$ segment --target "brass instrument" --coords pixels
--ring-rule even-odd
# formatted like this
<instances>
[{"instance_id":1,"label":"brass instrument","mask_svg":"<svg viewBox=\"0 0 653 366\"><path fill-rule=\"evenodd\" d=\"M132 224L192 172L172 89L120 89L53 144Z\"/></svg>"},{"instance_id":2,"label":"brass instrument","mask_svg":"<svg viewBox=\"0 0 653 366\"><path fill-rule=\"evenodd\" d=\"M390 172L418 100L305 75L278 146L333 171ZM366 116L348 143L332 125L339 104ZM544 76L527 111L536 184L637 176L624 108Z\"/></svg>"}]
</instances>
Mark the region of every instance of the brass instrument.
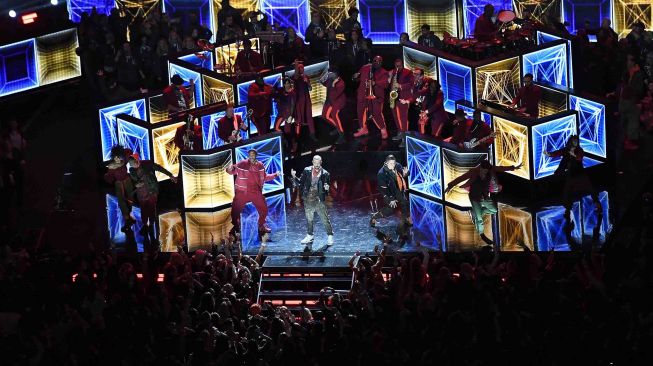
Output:
<instances>
[{"instance_id":1,"label":"brass instrument","mask_svg":"<svg viewBox=\"0 0 653 366\"><path fill-rule=\"evenodd\" d=\"M367 95L366 99L368 100L372 100L376 99L376 96L374 95L374 91L372 83L373 79L374 79L373 70L372 66L370 66L370 70L369 72L368 79L366 82L367 91Z\"/></svg>"},{"instance_id":2,"label":"brass instrument","mask_svg":"<svg viewBox=\"0 0 653 366\"><path fill-rule=\"evenodd\" d=\"M185 133L183 137L184 147L187 150L193 150L194 138L194 123L193 125L194 117L190 114L189 113L186 122L186 129Z\"/></svg>"},{"instance_id":3,"label":"brass instrument","mask_svg":"<svg viewBox=\"0 0 653 366\"><path fill-rule=\"evenodd\" d=\"M428 114L427 110L421 110L419 116L418 125L421 127L426 125L428 121Z\"/></svg>"},{"instance_id":4,"label":"brass instrument","mask_svg":"<svg viewBox=\"0 0 653 366\"><path fill-rule=\"evenodd\" d=\"M397 82L397 71L395 68L391 81L391 90L389 94L389 105L392 110L395 107L396 101L399 95L398 93L399 87L398 83Z\"/></svg>"},{"instance_id":5,"label":"brass instrument","mask_svg":"<svg viewBox=\"0 0 653 366\"><path fill-rule=\"evenodd\" d=\"M253 114L253 109L247 109L246 116L247 128L248 132L250 129L251 121L251 117Z\"/></svg>"}]
</instances>

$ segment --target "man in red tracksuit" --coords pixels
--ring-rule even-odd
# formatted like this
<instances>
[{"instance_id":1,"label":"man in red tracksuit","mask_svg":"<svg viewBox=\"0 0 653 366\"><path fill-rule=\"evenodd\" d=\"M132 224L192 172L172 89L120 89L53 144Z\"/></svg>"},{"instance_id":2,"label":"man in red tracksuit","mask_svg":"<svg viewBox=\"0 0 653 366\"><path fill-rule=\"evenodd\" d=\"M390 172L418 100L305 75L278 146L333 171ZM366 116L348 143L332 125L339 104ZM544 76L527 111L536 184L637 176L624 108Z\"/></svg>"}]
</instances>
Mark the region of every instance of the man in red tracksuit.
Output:
<instances>
[{"instance_id":1,"label":"man in red tracksuit","mask_svg":"<svg viewBox=\"0 0 653 366\"><path fill-rule=\"evenodd\" d=\"M257 151L252 149L248 151L248 159L239 162L225 169L227 173L236 176L235 185L235 196L232 205L231 215L233 227L232 233L238 232L240 227L240 216L245 205L250 202L254 205L259 214L258 223L259 232L268 233L272 231L265 223L268 211L265 199L262 193L264 183L275 179L281 173L266 174L264 164L257 160Z\"/></svg>"},{"instance_id":2,"label":"man in red tracksuit","mask_svg":"<svg viewBox=\"0 0 653 366\"><path fill-rule=\"evenodd\" d=\"M412 93L412 89L414 82L414 77L411 71L404 68L403 59L396 59L394 62L395 69L390 72L388 82L391 91L394 87L393 80L396 84L398 95L394 108L392 110L392 115L398 130L397 135L392 139L396 141L402 140L409 127L408 114L410 103L413 97Z\"/></svg>"},{"instance_id":3,"label":"man in red tracksuit","mask_svg":"<svg viewBox=\"0 0 653 366\"><path fill-rule=\"evenodd\" d=\"M340 144L345 142L344 133L344 129L340 117L340 111L344 108L346 103L345 86L344 80L340 78L336 69L332 68L323 84L327 89L327 94L325 103L323 107L322 117L335 127L335 131L339 136L335 144Z\"/></svg>"},{"instance_id":4,"label":"man in red tracksuit","mask_svg":"<svg viewBox=\"0 0 653 366\"><path fill-rule=\"evenodd\" d=\"M272 109L272 99L273 89L271 85L265 83L263 77L259 75L249 87L248 92L248 108L252 110L253 112L251 119L258 131L259 136L269 132Z\"/></svg>"},{"instance_id":5,"label":"man in red tracksuit","mask_svg":"<svg viewBox=\"0 0 653 366\"><path fill-rule=\"evenodd\" d=\"M355 79L359 79L360 83L357 92L357 109L360 128L354 135L354 137L361 137L369 134L367 126L367 117L371 112L375 124L381 130L382 139L387 139L388 135L383 114L383 108L385 101L385 90L388 85L388 72L382 68L382 56L375 56L372 64L365 64L354 76ZM368 99L369 96L367 84L372 83L373 99ZM370 71L373 77L369 80Z\"/></svg>"}]
</instances>

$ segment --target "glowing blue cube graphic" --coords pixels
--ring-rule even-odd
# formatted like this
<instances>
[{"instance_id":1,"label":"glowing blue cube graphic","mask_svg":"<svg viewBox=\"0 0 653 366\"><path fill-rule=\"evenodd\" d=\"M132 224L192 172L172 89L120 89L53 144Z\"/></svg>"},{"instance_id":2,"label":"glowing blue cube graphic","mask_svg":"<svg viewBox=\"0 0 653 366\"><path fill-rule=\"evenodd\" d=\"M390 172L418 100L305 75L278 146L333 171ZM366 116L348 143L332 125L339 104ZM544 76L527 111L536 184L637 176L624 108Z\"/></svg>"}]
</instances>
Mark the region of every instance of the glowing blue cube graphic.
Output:
<instances>
[{"instance_id":1,"label":"glowing blue cube graphic","mask_svg":"<svg viewBox=\"0 0 653 366\"><path fill-rule=\"evenodd\" d=\"M467 38L473 36L477 18L483 14L483 11L486 4L493 4L496 13L501 10L513 10L512 0L463 0L464 33Z\"/></svg>"},{"instance_id":2,"label":"glowing blue cube graphic","mask_svg":"<svg viewBox=\"0 0 653 366\"><path fill-rule=\"evenodd\" d=\"M90 14L94 7L98 14L103 14L108 16L113 8L115 8L115 0L67 0L67 7L69 15L69 18L72 22L79 23L84 12Z\"/></svg>"},{"instance_id":3,"label":"glowing blue cube graphic","mask_svg":"<svg viewBox=\"0 0 653 366\"><path fill-rule=\"evenodd\" d=\"M242 248L244 252L257 252L261 243L258 236L258 221L259 215L252 203L248 203L244 208L241 214L241 228ZM266 197L266 202L268 209L268 214L266 219L266 223L272 230L275 236L280 236L285 237L286 226L286 212L284 198L284 193L279 194Z\"/></svg>"},{"instance_id":4,"label":"glowing blue cube graphic","mask_svg":"<svg viewBox=\"0 0 653 366\"><path fill-rule=\"evenodd\" d=\"M107 226L109 233L109 240L116 245L121 245L127 243L127 236L121 230L124 225L124 218L120 210L117 198L114 196L107 194L106 196ZM132 227L132 231L136 242L138 252L143 252L143 246L145 242L145 238L140 233L140 229L142 228L141 217L141 212L139 207L133 206L131 212L132 217L134 218L136 222Z\"/></svg>"},{"instance_id":5,"label":"glowing blue cube graphic","mask_svg":"<svg viewBox=\"0 0 653 366\"><path fill-rule=\"evenodd\" d=\"M405 0L359 0L360 20L364 37L372 39L373 43L378 44L395 44L399 42L400 34L406 31Z\"/></svg>"},{"instance_id":6,"label":"glowing blue cube graphic","mask_svg":"<svg viewBox=\"0 0 653 366\"><path fill-rule=\"evenodd\" d=\"M568 65L569 79L569 88L574 88L573 77L573 61L572 42L569 40L567 40L567 55L569 59ZM544 32L540 31L537 31L536 36L537 44L539 45L563 39L561 37Z\"/></svg>"},{"instance_id":7,"label":"glowing blue cube graphic","mask_svg":"<svg viewBox=\"0 0 653 366\"><path fill-rule=\"evenodd\" d=\"M26 90L34 88L39 86L38 65L36 57L35 39L28 40L19 42L0 47L0 97Z\"/></svg>"},{"instance_id":8,"label":"glowing blue cube graphic","mask_svg":"<svg viewBox=\"0 0 653 366\"><path fill-rule=\"evenodd\" d=\"M570 33L575 34L577 30L585 28L585 22L589 21L591 29L597 29L600 27L602 19L611 17L611 1L607 0L563 0L563 20L569 23L568 29Z\"/></svg>"},{"instance_id":9,"label":"glowing blue cube graphic","mask_svg":"<svg viewBox=\"0 0 653 366\"><path fill-rule=\"evenodd\" d=\"M272 137L237 147L235 151L236 162L247 159L247 153L250 149L254 149L258 152L257 159L264 164L266 173L271 174L276 172L283 173L283 163L281 137L278 135ZM277 176L276 178L265 183L263 189L263 194L284 189L284 183L283 176Z\"/></svg>"},{"instance_id":10,"label":"glowing blue cube graphic","mask_svg":"<svg viewBox=\"0 0 653 366\"><path fill-rule=\"evenodd\" d=\"M213 71L214 69L213 53L210 51L201 51L203 52L194 53L187 55L179 57L179 61L180 60L191 63L202 68ZM202 55L202 57L198 57L198 54Z\"/></svg>"},{"instance_id":11,"label":"glowing blue cube graphic","mask_svg":"<svg viewBox=\"0 0 653 366\"><path fill-rule=\"evenodd\" d=\"M462 109L465 113L466 117L469 119L473 119L473 114L475 110L475 109L462 104L456 104L456 109ZM492 117L489 113L483 112L481 112L481 120L486 123L489 127L492 127Z\"/></svg>"},{"instance_id":12,"label":"glowing blue cube graphic","mask_svg":"<svg viewBox=\"0 0 653 366\"><path fill-rule=\"evenodd\" d=\"M570 240L578 244L582 243L582 229L580 224L581 214L580 204L577 202L572 205L570 213L570 217L574 225L569 236L566 232L568 223L564 217L565 208L562 206L547 207L536 213L535 220L537 240L537 246L539 251L571 251Z\"/></svg>"},{"instance_id":13,"label":"glowing blue cube graphic","mask_svg":"<svg viewBox=\"0 0 653 366\"><path fill-rule=\"evenodd\" d=\"M250 85L255 81L249 81L242 83L238 84L237 87L238 104L242 105L246 105L248 101L248 92ZM264 77L264 81L265 83L270 85L274 88L281 87L282 83L282 74L275 74ZM273 128L276 117L278 113L276 103L273 102L271 117L270 127ZM254 134L258 132L254 123L251 123L249 127L249 133Z\"/></svg>"},{"instance_id":14,"label":"glowing blue cube graphic","mask_svg":"<svg viewBox=\"0 0 653 366\"><path fill-rule=\"evenodd\" d=\"M305 38L304 33L310 22L310 2L307 0L261 0L260 5L260 10L267 15L268 21L272 24L283 28L292 27L300 37Z\"/></svg>"},{"instance_id":15,"label":"glowing blue cube graphic","mask_svg":"<svg viewBox=\"0 0 653 366\"><path fill-rule=\"evenodd\" d=\"M472 69L467 66L451 61L442 58L438 58L438 72L440 82L444 96L444 107L447 112L453 113L455 109L455 102L459 100L465 100L473 103L472 73Z\"/></svg>"},{"instance_id":16,"label":"glowing blue cube graphic","mask_svg":"<svg viewBox=\"0 0 653 366\"><path fill-rule=\"evenodd\" d=\"M419 241L424 246L433 251L442 250L446 247L445 239L446 241L444 211L442 204L416 195L409 195L410 211L410 215L413 221L413 229L414 241Z\"/></svg>"},{"instance_id":17,"label":"glowing blue cube graphic","mask_svg":"<svg viewBox=\"0 0 653 366\"><path fill-rule=\"evenodd\" d=\"M407 164L409 172L408 180L410 189L414 191L419 192L433 198L442 199L441 152L441 148L437 145L410 136L406 136L406 143Z\"/></svg>"},{"instance_id":18,"label":"glowing blue cube graphic","mask_svg":"<svg viewBox=\"0 0 653 366\"><path fill-rule=\"evenodd\" d=\"M227 113L224 111L213 114L202 116L201 121L203 137L203 148L206 150L221 146L226 142L219 138L218 133L218 121ZM234 114L240 116L246 124L245 118L247 110L246 106L234 107ZM247 131L241 131L241 136L243 139L247 139L248 135Z\"/></svg>"},{"instance_id":19,"label":"glowing blue cube graphic","mask_svg":"<svg viewBox=\"0 0 653 366\"><path fill-rule=\"evenodd\" d=\"M565 88L569 87L567 51L567 44L562 44L529 53L523 55L523 62L522 75L529 73L533 75L534 81L550 83Z\"/></svg>"},{"instance_id":20,"label":"glowing blue cube graphic","mask_svg":"<svg viewBox=\"0 0 653 366\"><path fill-rule=\"evenodd\" d=\"M148 129L127 121L117 118L118 138L120 144L126 148L131 149L133 152L138 154L141 160L151 160L150 149L150 135Z\"/></svg>"},{"instance_id":21,"label":"glowing blue cube graphic","mask_svg":"<svg viewBox=\"0 0 653 366\"><path fill-rule=\"evenodd\" d=\"M146 120L146 116L145 99L139 99L137 100L99 109L99 116L101 143L102 157L103 161L107 161L111 159L111 149L113 146L118 144L118 140L116 119L116 115L122 114L126 114L142 120Z\"/></svg>"},{"instance_id":22,"label":"glowing blue cube graphic","mask_svg":"<svg viewBox=\"0 0 653 366\"><path fill-rule=\"evenodd\" d=\"M598 194L598 198L601 205L601 211L599 212L596 208L595 204L591 196L586 196L581 199L582 209L582 214L583 221L582 225L585 236L592 236L596 232L598 235L598 239L600 243L605 243L606 235L610 232L612 228L609 217L609 195L607 191L603 191Z\"/></svg>"},{"instance_id":23,"label":"glowing blue cube graphic","mask_svg":"<svg viewBox=\"0 0 653 366\"><path fill-rule=\"evenodd\" d=\"M532 127L532 149L531 149L534 167L534 179L542 178L553 174L561 161L561 157L551 157L544 155L544 151L551 152L564 148L570 136L576 135L576 115L570 115L537 125Z\"/></svg>"},{"instance_id":24,"label":"glowing blue cube graphic","mask_svg":"<svg viewBox=\"0 0 653 366\"><path fill-rule=\"evenodd\" d=\"M580 145L586 152L601 157L606 158L607 154L606 135L606 128L605 105L600 103L576 96L570 94L569 101L569 109L578 111L578 117Z\"/></svg>"},{"instance_id":25,"label":"glowing blue cube graphic","mask_svg":"<svg viewBox=\"0 0 653 366\"><path fill-rule=\"evenodd\" d=\"M190 79L194 80L194 89L193 98L195 102L194 107L198 107L203 105L203 98L201 76L198 72L193 71L178 65L169 62L169 78L177 74L184 80L184 86L189 88L190 84Z\"/></svg>"}]
</instances>

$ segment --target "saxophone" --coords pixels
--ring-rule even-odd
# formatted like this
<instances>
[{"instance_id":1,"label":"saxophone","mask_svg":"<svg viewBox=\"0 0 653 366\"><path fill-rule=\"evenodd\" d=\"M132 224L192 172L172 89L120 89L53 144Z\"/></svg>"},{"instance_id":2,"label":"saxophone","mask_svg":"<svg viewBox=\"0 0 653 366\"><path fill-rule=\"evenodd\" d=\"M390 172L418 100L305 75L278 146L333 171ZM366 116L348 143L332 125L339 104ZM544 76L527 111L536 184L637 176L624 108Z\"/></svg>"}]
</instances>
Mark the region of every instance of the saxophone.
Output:
<instances>
[{"instance_id":1,"label":"saxophone","mask_svg":"<svg viewBox=\"0 0 653 366\"><path fill-rule=\"evenodd\" d=\"M389 94L389 105L392 110L395 106L398 95L399 86L397 82L397 69L395 69L391 80L391 90Z\"/></svg>"}]
</instances>

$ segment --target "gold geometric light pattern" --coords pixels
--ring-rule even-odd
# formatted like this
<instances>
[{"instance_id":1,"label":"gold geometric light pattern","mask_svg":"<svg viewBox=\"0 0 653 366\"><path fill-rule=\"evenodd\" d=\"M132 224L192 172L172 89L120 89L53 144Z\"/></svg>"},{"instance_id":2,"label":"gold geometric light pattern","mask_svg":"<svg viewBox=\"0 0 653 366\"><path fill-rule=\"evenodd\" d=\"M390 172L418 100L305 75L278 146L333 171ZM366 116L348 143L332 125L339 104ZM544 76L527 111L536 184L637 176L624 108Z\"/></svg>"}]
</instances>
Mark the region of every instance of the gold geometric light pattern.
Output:
<instances>
[{"instance_id":1,"label":"gold geometric light pattern","mask_svg":"<svg viewBox=\"0 0 653 366\"><path fill-rule=\"evenodd\" d=\"M446 227L447 239L447 251L468 251L477 250L485 244L477 233L471 218L469 211L463 211L449 206L445 206ZM489 238L493 238L492 227L492 215L484 215L484 234Z\"/></svg>"},{"instance_id":2,"label":"gold geometric light pattern","mask_svg":"<svg viewBox=\"0 0 653 366\"><path fill-rule=\"evenodd\" d=\"M431 30L440 38L442 38L443 33L446 32L457 38L458 34L458 27L456 7L456 2L452 1L415 0L406 0L406 16L407 32L412 40L416 42L421 32L421 26L424 24L429 24Z\"/></svg>"},{"instance_id":3,"label":"gold geometric light pattern","mask_svg":"<svg viewBox=\"0 0 653 366\"><path fill-rule=\"evenodd\" d=\"M651 0L615 0L613 3L613 8L614 16L613 21L614 29L618 34L620 38L625 36L629 33L631 28L634 23L639 22L643 23L646 29L650 29L653 28L653 4Z\"/></svg>"},{"instance_id":4,"label":"gold geometric light pattern","mask_svg":"<svg viewBox=\"0 0 653 366\"><path fill-rule=\"evenodd\" d=\"M521 18L523 15L524 11L531 11L531 17L544 24L548 24L548 17L553 16L556 20L560 20L561 16L562 0L513 0L513 8L517 16Z\"/></svg>"},{"instance_id":5,"label":"gold geometric light pattern","mask_svg":"<svg viewBox=\"0 0 653 366\"><path fill-rule=\"evenodd\" d=\"M568 103L566 94L551 88L541 86L541 99L539 105L539 118L549 116L557 113L562 112L567 110L567 103Z\"/></svg>"},{"instance_id":6,"label":"gold geometric light pattern","mask_svg":"<svg viewBox=\"0 0 653 366\"><path fill-rule=\"evenodd\" d=\"M524 210L500 203L498 208L499 210L498 214L501 251L524 251L522 245L528 247L531 251L534 250L533 240L532 215Z\"/></svg>"},{"instance_id":7,"label":"gold geometric light pattern","mask_svg":"<svg viewBox=\"0 0 653 366\"><path fill-rule=\"evenodd\" d=\"M176 176L179 170L179 165L178 158L179 150L174 143L175 135L178 127L184 125L184 122L174 124L158 128L152 130L152 137L154 162L166 169ZM169 178L161 173L157 172L156 176L159 181L167 179Z\"/></svg>"},{"instance_id":8,"label":"gold geometric light pattern","mask_svg":"<svg viewBox=\"0 0 653 366\"><path fill-rule=\"evenodd\" d=\"M487 159L488 155L484 153L460 153L447 149L442 149L443 155L443 176L444 186L447 186L448 183L462 175L477 165L483 160ZM444 197L446 201L461 207L470 207L471 205L468 195L468 191L458 186L447 193Z\"/></svg>"},{"instance_id":9,"label":"gold geometric light pattern","mask_svg":"<svg viewBox=\"0 0 653 366\"><path fill-rule=\"evenodd\" d=\"M213 208L230 203L233 199L234 195L234 183L233 176L226 173L226 168L232 164L232 155L231 150L226 150L207 155L190 155L182 156L182 179L185 208Z\"/></svg>"},{"instance_id":10,"label":"gold geometric light pattern","mask_svg":"<svg viewBox=\"0 0 653 366\"><path fill-rule=\"evenodd\" d=\"M495 149L496 165L507 166L522 164L522 168L515 170L508 172L526 179L530 179L529 170L528 143L529 139L527 127L498 117L494 117L494 127L496 135L494 145Z\"/></svg>"},{"instance_id":11,"label":"gold geometric light pattern","mask_svg":"<svg viewBox=\"0 0 653 366\"><path fill-rule=\"evenodd\" d=\"M159 241L161 245L161 252L173 252L177 251L177 245L183 245L185 241L185 236L181 214L177 211L171 211L171 212L160 214L158 218L159 224Z\"/></svg>"},{"instance_id":12,"label":"gold geometric light pattern","mask_svg":"<svg viewBox=\"0 0 653 366\"><path fill-rule=\"evenodd\" d=\"M516 95L520 84L520 74L519 59L515 57L479 67L476 70L476 90L478 98L506 105L510 103Z\"/></svg>"},{"instance_id":13,"label":"gold geometric light pattern","mask_svg":"<svg viewBox=\"0 0 653 366\"><path fill-rule=\"evenodd\" d=\"M310 3L311 12L318 10L320 12L327 28L332 28L337 29L348 16L347 10L357 5L357 0L312 0Z\"/></svg>"},{"instance_id":14,"label":"gold geometric light pattern","mask_svg":"<svg viewBox=\"0 0 653 366\"><path fill-rule=\"evenodd\" d=\"M76 77L81 76L81 61L76 52L76 48L79 47L76 29L71 29L50 34L36 38L36 44L41 86Z\"/></svg>"},{"instance_id":15,"label":"gold geometric light pattern","mask_svg":"<svg viewBox=\"0 0 653 366\"><path fill-rule=\"evenodd\" d=\"M207 76L208 75L202 75L203 90L204 96L204 102L206 105L215 103L220 102L225 102L229 104L234 104L234 95L233 86L230 84L221 80Z\"/></svg>"},{"instance_id":16,"label":"gold geometric light pattern","mask_svg":"<svg viewBox=\"0 0 653 366\"><path fill-rule=\"evenodd\" d=\"M211 250L211 243L219 244L220 238L225 238L233 226L231 223L231 207L214 212L185 212L186 222L187 242L189 252L199 250L197 249Z\"/></svg>"}]
</instances>

